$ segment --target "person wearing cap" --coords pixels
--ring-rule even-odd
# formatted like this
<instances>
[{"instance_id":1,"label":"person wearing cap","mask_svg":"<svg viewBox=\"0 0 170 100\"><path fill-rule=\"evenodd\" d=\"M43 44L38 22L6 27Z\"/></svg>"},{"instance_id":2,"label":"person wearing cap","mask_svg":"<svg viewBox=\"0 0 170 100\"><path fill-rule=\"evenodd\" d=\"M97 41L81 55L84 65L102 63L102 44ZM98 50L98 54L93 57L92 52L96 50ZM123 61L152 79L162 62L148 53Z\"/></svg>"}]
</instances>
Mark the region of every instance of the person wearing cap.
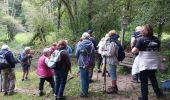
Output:
<instances>
[{"instance_id":1,"label":"person wearing cap","mask_svg":"<svg viewBox=\"0 0 170 100\"><path fill-rule=\"evenodd\" d=\"M20 60L23 72L22 79L22 81L29 79L28 78L29 71L31 63L32 56L31 52L31 48L29 47L25 47L24 51L21 53L20 54Z\"/></svg>"},{"instance_id":2,"label":"person wearing cap","mask_svg":"<svg viewBox=\"0 0 170 100\"><path fill-rule=\"evenodd\" d=\"M89 33L85 32L82 35L81 39L83 40L77 44L76 49L75 55L76 55L78 61L78 65L80 74L81 86L81 92L80 96L82 97L86 97L88 95L89 83L90 79L89 81L89 68L94 67L92 66L88 66L86 62L87 58L87 54L88 55L94 56L94 48L93 44L89 39L90 37ZM93 62L94 64L94 60L92 60Z\"/></svg>"},{"instance_id":3,"label":"person wearing cap","mask_svg":"<svg viewBox=\"0 0 170 100\"><path fill-rule=\"evenodd\" d=\"M39 58L38 63L37 70L37 74L39 77L39 90L38 95L41 96L44 94L43 91L43 86L45 81L49 82L50 86L51 84L52 90L54 88L53 73L52 69L51 69L47 66L51 53L51 52L50 48L44 48L43 53L43 55Z\"/></svg>"},{"instance_id":4,"label":"person wearing cap","mask_svg":"<svg viewBox=\"0 0 170 100\"><path fill-rule=\"evenodd\" d=\"M131 40L131 48L132 48L136 45L137 41L140 37L142 37L141 33L142 29L142 27L141 26L137 26L135 29L135 31L132 35ZM132 82L138 83L139 81L139 74L136 74L132 76ZM138 54L139 53L133 53L134 57L135 58Z\"/></svg>"},{"instance_id":5,"label":"person wearing cap","mask_svg":"<svg viewBox=\"0 0 170 100\"><path fill-rule=\"evenodd\" d=\"M97 44L95 39L93 35L93 29L89 28L87 31L87 32L90 36L89 39L93 44L94 48L97 54ZM95 63L94 66L89 69L89 82L92 83L94 81L92 80L93 74L93 70L95 66ZM95 54L94 56L94 62L95 60Z\"/></svg>"},{"instance_id":6,"label":"person wearing cap","mask_svg":"<svg viewBox=\"0 0 170 100\"><path fill-rule=\"evenodd\" d=\"M0 55L4 54L5 57L8 64L9 65L5 65L5 66L2 70L1 68L2 80L2 88L4 93L4 97L6 95L12 95L14 92L16 78L15 73L15 64L19 62L14 58L13 54L9 49L8 45L4 44L4 46L3 44L0 51Z\"/></svg>"}]
</instances>

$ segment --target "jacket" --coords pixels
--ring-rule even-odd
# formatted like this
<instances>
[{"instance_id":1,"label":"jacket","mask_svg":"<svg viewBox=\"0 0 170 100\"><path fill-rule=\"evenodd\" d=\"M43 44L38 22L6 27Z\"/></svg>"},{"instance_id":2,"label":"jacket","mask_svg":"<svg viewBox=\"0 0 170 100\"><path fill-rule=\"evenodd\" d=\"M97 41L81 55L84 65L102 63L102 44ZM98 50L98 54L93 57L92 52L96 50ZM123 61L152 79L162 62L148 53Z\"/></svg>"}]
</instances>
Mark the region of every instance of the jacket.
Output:
<instances>
[{"instance_id":1,"label":"jacket","mask_svg":"<svg viewBox=\"0 0 170 100\"><path fill-rule=\"evenodd\" d=\"M52 69L48 68L48 67L45 62L45 61L47 57L43 55L39 58L38 63L37 72L38 76L43 77L43 78L46 77L52 77L53 75Z\"/></svg>"},{"instance_id":2,"label":"jacket","mask_svg":"<svg viewBox=\"0 0 170 100\"><path fill-rule=\"evenodd\" d=\"M102 57L105 58L106 57L106 62L108 64L117 65L119 62L116 55L118 55L115 53L119 53L116 51L118 51L118 47L116 43L115 42L111 42L108 40L107 40L105 45L104 45L102 53ZM105 59L103 59L103 64L104 62Z\"/></svg>"},{"instance_id":3,"label":"jacket","mask_svg":"<svg viewBox=\"0 0 170 100\"><path fill-rule=\"evenodd\" d=\"M6 49L2 49L0 52L0 54L7 52L5 56L5 57L11 68L15 68L15 64L19 63L18 62L14 57L12 52Z\"/></svg>"},{"instance_id":4,"label":"jacket","mask_svg":"<svg viewBox=\"0 0 170 100\"><path fill-rule=\"evenodd\" d=\"M93 43L88 39L84 39L84 40L78 43L76 47L76 51L75 54L77 58L78 62L78 66L81 67L85 68L85 59L86 55L85 54L86 52L91 53L91 55L95 56Z\"/></svg>"}]
</instances>

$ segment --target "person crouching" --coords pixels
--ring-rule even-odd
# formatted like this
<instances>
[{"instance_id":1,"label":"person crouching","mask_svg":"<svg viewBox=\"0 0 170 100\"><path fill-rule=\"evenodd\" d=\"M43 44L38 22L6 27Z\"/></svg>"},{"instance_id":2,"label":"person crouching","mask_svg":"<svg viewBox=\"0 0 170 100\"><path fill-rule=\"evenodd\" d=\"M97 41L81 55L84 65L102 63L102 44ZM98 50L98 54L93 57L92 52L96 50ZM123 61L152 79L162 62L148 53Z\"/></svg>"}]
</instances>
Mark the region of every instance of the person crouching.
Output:
<instances>
[{"instance_id":1,"label":"person crouching","mask_svg":"<svg viewBox=\"0 0 170 100\"><path fill-rule=\"evenodd\" d=\"M38 62L37 73L39 77L39 91L38 96L42 96L44 94L43 91L43 86L45 81L49 82L53 90L54 85L53 76L52 68L51 70L47 65L49 58L51 54L51 52L49 48L45 48L43 51L43 55L39 58Z\"/></svg>"}]
</instances>

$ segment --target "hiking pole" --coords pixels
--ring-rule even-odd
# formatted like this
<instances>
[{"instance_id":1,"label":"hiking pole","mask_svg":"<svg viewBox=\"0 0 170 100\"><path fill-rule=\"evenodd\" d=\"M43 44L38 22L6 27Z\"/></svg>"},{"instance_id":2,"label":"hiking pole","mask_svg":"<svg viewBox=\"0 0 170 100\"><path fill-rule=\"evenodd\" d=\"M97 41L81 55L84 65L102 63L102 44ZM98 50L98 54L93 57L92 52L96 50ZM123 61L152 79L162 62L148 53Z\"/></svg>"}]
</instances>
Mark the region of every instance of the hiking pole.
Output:
<instances>
[{"instance_id":1,"label":"hiking pole","mask_svg":"<svg viewBox=\"0 0 170 100\"><path fill-rule=\"evenodd\" d=\"M103 68L103 72L102 76L104 77L103 90L103 92L106 92L106 56L104 56Z\"/></svg>"},{"instance_id":2,"label":"hiking pole","mask_svg":"<svg viewBox=\"0 0 170 100\"><path fill-rule=\"evenodd\" d=\"M2 74L0 69L0 92L2 92Z\"/></svg>"}]
</instances>

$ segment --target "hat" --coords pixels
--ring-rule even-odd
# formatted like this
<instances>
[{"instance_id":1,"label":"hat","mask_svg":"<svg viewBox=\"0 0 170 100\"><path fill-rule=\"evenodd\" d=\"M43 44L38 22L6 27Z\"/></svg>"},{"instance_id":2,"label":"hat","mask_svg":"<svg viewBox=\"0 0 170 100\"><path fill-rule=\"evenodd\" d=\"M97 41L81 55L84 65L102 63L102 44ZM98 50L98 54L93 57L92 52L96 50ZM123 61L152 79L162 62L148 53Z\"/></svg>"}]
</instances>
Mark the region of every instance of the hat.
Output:
<instances>
[{"instance_id":1,"label":"hat","mask_svg":"<svg viewBox=\"0 0 170 100\"><path fill-rule=\"evenodd\" d=\"M137 26L135 29L136 32L138 32L142 31L142 27L141 26Z\"/></svg>"},{"instance_id":2,"label":"hat","mask_svg":"<svg viewBox=\"0 0 170 100\"><path fill-rule=\"evenodd\" d=\"M28 50L32 49L29 47L25 47L25 51Z\"/></svg>"},{"instance_id":3,"label":"hat","mask_svg":"<svg viewBox=\"0 0 170 100\"><path fill-rule=\"evenodd\" d=\"M9 49L8 45L4 44L3 44L1 48L2 49Z\"/></svg>"},{"instance_id":4,"label":"hat","mask_svg":"<svg viewBox=\"0 0 170 100\"><path fill-rule=\"evenodd\" d=\"M82 39L90 38L90 37L89 33L85 32L82 34Z\"/></svg>"},{"instance_id":5,"label":"hat","mask_svg":"<svg viewBox=\"0 0 170 100\"><path fill-rule=\"evenodd\" d=\"M87 33L92 34L93 32L93 30L92 29L88 29Z\"/></svg>"},{"instance_id":6,"label":"hat","mask_svg":"<svg viewBox=\"0 0 170 100\"><path fill-rule=\"evenodd\" d=\"M43 53L51 52L50 48L44 48L43 51Z\"/></svg>"}]
</instances>

